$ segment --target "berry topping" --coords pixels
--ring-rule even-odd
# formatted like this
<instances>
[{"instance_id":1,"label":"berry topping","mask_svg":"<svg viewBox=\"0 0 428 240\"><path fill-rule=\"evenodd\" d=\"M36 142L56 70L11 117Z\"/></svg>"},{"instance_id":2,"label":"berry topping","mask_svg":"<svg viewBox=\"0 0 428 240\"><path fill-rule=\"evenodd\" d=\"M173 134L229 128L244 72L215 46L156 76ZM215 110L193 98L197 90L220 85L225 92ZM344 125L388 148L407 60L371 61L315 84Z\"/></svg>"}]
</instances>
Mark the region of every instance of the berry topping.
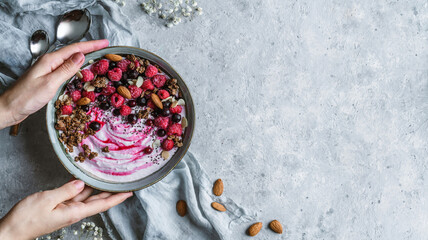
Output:
<instances>
[{"instance_id":1,"label":"berry topping","mask_svg":"<svg viewBox=\"0 0 428 240\"><path fill-rule=\"evenodd\" d=\"M131 109L130 107L126 105L122 105L120 109L120 114L123 116L129 116L127 115L131 114Z\"/></svg>"},{"instance_id":2,"label":"berry topping","mask_svg":"<svg viewBox=\"0 0 428 240\"><path fill-rule=\"evenodd\" d=\"M62 115L68 115L72 114L73 108L71 105L65 105L61 107L61 111Z\"/></svg>"},{"instance_id":3,"label":"berry topping","mask_svg":"<svg viewBox=\"0 0 428 240\"><path fill-rule=\"evenodd\" d=\"M144 106L148 103L147 102L146 98L143 97L139 97L136 99L136 103L140 106Z\"/></svg>"},{"instance_id":4,"label":"berry topping","mask_svg":"<svg viewBox=\"0 0 428 240\"><path fill-rule=\"evenodd\" d=\"M115 68L113 69L108 71L108 78L112 81L117 81L121 80L122 76L122 70L119 68Z\"/></svg>"},{"instance_id":5,"label":"berry topping","mask_svg":"<svg viewBox=\"0 0 428 240\"><path fill-rule=\"evenodd\" d=\"M93 92L83 91L82 94L83 97L86 97L90 99L92 103L93 102L95 101L95 93Z\"/></svg>"},{"instance_id":6,"label":"berry topping","mask_svg":"<svg viewBox=\"0 0 428 240\"><path fill-rule=\"evenodd\" d=\"M123 71L121 72L126 72L128 69L128 67L131 62L127 59L124 59L120 61L115 65Z\"/></svg>"},{"instance_id":7,"label":"berry topping","mask_svg":"<svg viewBox=\"0 0 428 240\"><path fill-rule=\"evenodd\" d=\"M103 88L102 93L103 95L107 95L107 96L112 94L115 93L116 89L115 87L111 86L105 86L107 87Z\"/></svg>"},{"instance_id":8,"label":"berry topping","mask_svg":"<svg viewBox=\"0 0 428 240\"><path fill-rule=\"evenodd\" d=\"M135 70L132 70L128 72L128 77L132 79L136 79L137 78L139 73Z\"/></svg>"},{"instance_id":9,"label":"berry topping","mask_svg":"<svg viewBox=\"0 0 428 240\"><path fill-rule=\"evenodd\" d=\"M70 94L73 101L76 102L81 98L81 92L77 90L74 91Z\"/></svg>"},{"instance_id":10,"label":"berry topping","mask_svg":"<svg viewBox=\"0 0 428 240\"><path fill-rule=\"evenodd\" d=\"M127 103L128 106L131 107L135 107L137 103L136 102L135 100L129 100Z\"/></svg>"},{"instance_id":11,"label":"berry topping","mask_svg":"<svg viewBox=\"0 0 428 240\"><path fill-rule=\"evenodd\" d=\"M154 77L153 75L152 81L155 86L159 88L160 88L164 85L166 81L166 77L163 75L155 75Z\"/></svg>"},{"instance_id":12,"label":"berry topping","mask_svg":"<svg viewBox=\"0 0 428 240\"><path fill-rule=\"evenodd\" d=\"M138 118L137 117L135 114L129 114L127 119L130 124L134 124L137 123Z\"/></svg>"},{"instance_id":13,"label":"berry topping","mask_svg":"<svg viewBox=\"0 0 428 240\"><path fill-rule=\"evenodd\" d=\"M170 95L168 91L164 90L159 90L157 93L157 96L158 94L159 98L164 99L168 98Z\"/></svg>"},{"instance_id":14,"label":"berry topping","mask_svg":"<svg viewBox=\"0 0 428 240\"><path fill-rule=\"evenodd\" d=\"M169 124L169 118L167 117L157 117L154 122L155 126L156 126L163 129L167 129L167 128Z\"/></svg>"},{"instance_id":15,"label":"berry topping","mask_svg":"<svg viewBox=\"0 0 428 240\"><path fill-rule=\"evenodd\" d=\"M96 131L100 130L101 126L102 125L98 122L96 121L94 121L89 124L89 128L95 131Z\"/></svg>"},{"instance_id":16,"label":"berry topping","mask_svg":"<svg viewBox=\"0 0 428 240\"><path fill-rule=\"evenodd\" d=\"M169 116L171 112L170 111L170 110L166 108L167 109L163 109L162 112L162 116Z\"/></svg>"},{"instance_id":17,"label":"berry topping","mask_svg":"<svg viewBox=\"0 0 428 240\"><path fill-rule=\"evenodd\" d=\"M100 103L99 107L103 110L108 110L110 108L110 104L107 102L104 102Z\"/></svg>"},{"instance_id":18,"label":"berry topping","mask_svg":"<svg viewBox=\"0 0 428 240\"><path fill-rule=\"evenodd\" d=\"M181 121L181 115L177 114L173 114L171 118L172 121L177 123Z\"/></svg>"},{"instance_id":19,"label":"berry topping","mask_svg":"<svg viewBox=\"0 0 428 240\"><path fill-rule=\"evenodd\" d=\"M143 86L141 86L144 91L150 90L150 91L154 89L154 86L151 80L148 79L144 81L142 85Z\"/></svg>"},{"instance_id":20,"label":"berry topping","mask_svg":"<svg viewBox=\"0 0 428 240\"><path fill-rule=\"evenodd\" d=\"M120 114L120 109L114 109L113 112L112 112L114 116L119 116Z\"/></svg>"},{"instance_id":21,"label":"berry topping","mask_svg":"<svg viewBox=\"0 0 428 240\"><path fill-rule=\"evenodd\" d=\"M152 109L156 109L156 107L152 100L150 100L152 99L148 100L147 104L147 108L148 107Z\"/></svg>"},{"instance_id":22,"label":"berry topping","mask_svg":"<svg viewBox=\"0 0 428 240\"><path fill-rule=\"evenodd\" d=\"M108 98L104 95L99 95L97 98L97 100L101 102L105 102L107 99Z\"/></svg>"},{"instance_id":23,"label":"berry topping","mask_svg":"<svg viewBox=\"0 0 428 240\"><path fill-rule=\"evenodd\" d=\"M157 135L160 137L164 137L166 135L166 131L164 129L160 129L157 131Z\"/></svg>"},{"instance_id":24,"label":"berry topping","mask_svg":"<svg viewBox=\"0 0 428 240\"><path fill-rule=\"evenodd\" d=\"M147 77L152 77L158 73L158 69L153 65L148 65L145 71L146 78Z\"/></svg>"},{"instance_id":25,"label":"berry topping","mask_svg":"<svg viewBox=\"0 0 428 240\"><path fill-rule=\"evenodd\" d=\"M175 123L168 127L168 128L167 132L168 136L174 135L181 136L182 134L182 128L181 124L177 123Z\"/></svg>"},{"instance_id":26,"label":"berry topping","mask_svg":"<svg viewBox=\"0 0 428 240\"><path fill-rule=\"evenodd\" d=\"M131 96L133 99L137 98L141 95L143 90L140 88L134 85L132 85L128 87L129 90L131 94Z\"/></svg>"},{"instance_id":27,"label":"berry topping","mask_svg":"<svg viewBox=\"0 0 428 240\"><path fill-rule=\"evenodd\" d=\"M112 61L110 61L109 66L110 69L112 69L116 67L117 66L116 62Z\"/></svg>"},{"instance_id":28,"label":"berry topping","mask_svg":"<svg viewBox=\"0 0 428 240\"><path fill-rule=\"evenodd\" d=\"M83 85L81 81L74 81L74 86L76 90L81 90L83 87Z\"/></svg>"},{"instance_id":29,"label":"berry topping","mask_svg":"<svg viewBox=\"0 0 428 240\"><path fill-rule=\"evenodd\" d=\"M153 149L150 147L146 147L146 149L145 147L143 151L145 152L143 153L150 154L153 152Z\"/></svg>"},{"instance_id":30,"label":"berry topping","mask_svg":"<svg viewBox=\"0 0 428 240\"><path fill-rule=\"evenodd\" d=\"M122 85L124 84L120 81L115 81L117 82L113 82L113 86L116 88L117 88Z\"/></svg>"},{"instance_id":31,"label":"berry topping","mask_svg":"<svg viewBox=\"0 0 428 240\"><path fill-rule=\"evenodd\" d=\"M170 108L171 104L171 102L170 101L166 101L162 103L165 110L165 108Z\"/></svg>"},{"instance_id":32,"label":"berry topping","mask_svg":"<svg viewBox=\"0 0 428 240\"><path fill-rule=\"evenodd\" d=\"M174 143L173 140L167 139L165 139L162 143L162 149L166 150L164 151L168 151L170 150L174 147Z\"/></svg>"},{"instance_id":33,"label":"berry topping","mask_svg":"<svg viewBox=\"0 0 428 240\"><path fill-rule=\"evenodd\" d=\"M124 103L124 101L125 101L123 97L117 93L115 93L111 96L110 100L113 107L117 108L121 107Z\"/></svg>"},{"instance_id":34,"label":"berry topping","mask_svg":"<svg viewBox=\"0 0 428 240\"><path fill-rule=\"evenodd\" d=\"M84 82L88 82L93 80L94 78L94 74L88 69L84 69L81 71L82 77L83 75L82 81Z\"/></svg>"},{"instance_id":35,"label":"berry topping","mask_svg":"<svg viewBox=\"0 0 428 240\"><path fill-rule=\"evenodd\" d=\"M84 111L87 112L89 111L89 106L87 105L83 105L79 107Z\"/></svg>"},{"instance_id":36,"label":"berry topping","mask_svg":"<svg viewBox=\"0 0 428 240\"><path fill-rule=\"evenodd\" d=\"M177 114L182 112L182 107L179 105L175 106L177 107L171 108L170 109L171 113L175 114L176 112Z\"/></svg>"},{"instance_id":37,"label":"berry topping","mask_svg":"<svg viewBox=\"0 0 428 240\"><path fill-rule=\"evenodd\" d=\"M109 65L109 61L105 59L103 59L93 64L91 67L92 72L98 75L105 75L107 73Z\"/></svg>"},{"instance_id":38,"label":"berry topping","mask_svg":"<svg viewBox=\"0 0 428 240\"><path fill-rule=\"evenodd\" d=\"M153 120L151 119L147 119L145 123L145 125L150 126L154 125L153 124Z\"/></svg>"}]
</instances>

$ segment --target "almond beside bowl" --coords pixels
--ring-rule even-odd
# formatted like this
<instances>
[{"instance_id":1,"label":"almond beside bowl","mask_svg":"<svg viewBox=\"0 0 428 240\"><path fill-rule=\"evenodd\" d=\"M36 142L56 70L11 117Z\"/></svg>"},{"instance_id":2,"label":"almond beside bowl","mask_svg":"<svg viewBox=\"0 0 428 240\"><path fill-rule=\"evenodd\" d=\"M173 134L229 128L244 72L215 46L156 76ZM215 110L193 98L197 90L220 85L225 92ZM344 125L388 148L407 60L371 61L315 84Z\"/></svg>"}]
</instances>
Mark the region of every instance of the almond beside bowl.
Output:
<instances>
[{"instance_id":1,"label":"almond beside bowl","mask_svg":"<svg viewBox=\"0 0 428 240\"><path fill-rule=\"evenodd\" d=\"M193 134L195 118L193 101L188 88L178 73L164 60L155 54L139 48L123 46L104 48L86 55L82 71L62 85L53 99L48 103L46 117L48 133L54 150L63 166L75 177L82 180L88 185L103 191L118 192L134 191L150 186L165 177L180 161L187 151Z\"/></svg>"}]
</instances>

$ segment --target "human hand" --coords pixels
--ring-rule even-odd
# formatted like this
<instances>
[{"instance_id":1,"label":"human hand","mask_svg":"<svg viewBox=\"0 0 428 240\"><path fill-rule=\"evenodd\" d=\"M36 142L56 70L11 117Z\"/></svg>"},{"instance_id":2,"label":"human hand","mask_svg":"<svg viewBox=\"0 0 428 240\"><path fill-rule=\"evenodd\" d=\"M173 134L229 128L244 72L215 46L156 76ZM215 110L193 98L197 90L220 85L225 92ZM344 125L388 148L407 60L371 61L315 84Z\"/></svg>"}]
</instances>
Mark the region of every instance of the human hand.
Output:
<instances>
[{"instance_id":1,"label":"human hand","mask_svg":"<svg viewBox=\"0 0 428 240\"><path fill-rule=\"evenodd\" d=\"M101 49L108 46L108 40L94 40L96 41L81 42L69 45L57 51L43 55L24 75L19 78L15 84L0 96L0 129L19 123L31 114L39 110L51 100L57 91L61 84L73 76L81 67L85 59L84 54Z\"/></svg>"},{"instance_id":2,"label":"human hand","mask_svg":"<svg viewBox=\"0 0 428 240\"><path fill-rule=\"evenodd\" d=\"M74 180L57 189L36 193L27 197L14 206L4 218L0 222L0 239L12 239L16 240L25 239L33 239L37 237L54 231L77 222L84 218L104 211L122 202L129 197L133 195L132 192L114 194L106 192L91 196L93 189L89 187L85 187L84 182L78 180Z\"/></svg>"}]
</instances>

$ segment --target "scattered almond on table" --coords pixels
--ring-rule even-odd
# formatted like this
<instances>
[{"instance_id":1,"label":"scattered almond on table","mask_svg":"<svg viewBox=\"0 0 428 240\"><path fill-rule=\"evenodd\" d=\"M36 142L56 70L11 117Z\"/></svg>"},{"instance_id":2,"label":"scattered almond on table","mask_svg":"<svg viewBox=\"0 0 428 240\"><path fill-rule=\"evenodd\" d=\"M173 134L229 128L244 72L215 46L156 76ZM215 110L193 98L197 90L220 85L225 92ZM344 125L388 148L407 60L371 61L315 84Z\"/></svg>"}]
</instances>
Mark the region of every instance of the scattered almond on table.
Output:
<instances>
[{"instance_id":1,"label":"scattered almond on table","mask_svg":"<svg viewBox=\"0 0 428 240\"><path fill-rule=\"evenodd\" d=\"M225 206L217 202L213 202L211 205L214 209L221 212L225 212L226 210Z\"/></svg>"},{"instance_id":2,"label":"scattered almond on table","mask_svg":"<svg viewBox=\"0 0 428 240\"><path fill-rule=\"evenodd\" d=\"M176 205L176 209L178 214L182 217L184 217L187 213L187 205L185 201L183 200L179 200Z\"/></svg>"},{"instance_id":3,"label":"scattered almond on table","mask_svg":"<svg viewBox=\"0 0 428 240\"><path fill-rule=\"evenodd\" d=\"M257 222L253 224L248 228L248 230L247 231L249 236L253 236L257 235L260 231L263 225L261 222Z\"/></svg>"},{"instance_id":4,"label":"scattered almond on table","mask_svg":"<svg viewBox=\"0 0 428 240\"><path fill-rule=\"evenodd\" d=\"M213 191L214 195L219 196L221 196L224 190L224 186L222 181L221 179L217 179L214 184L213 189Z\"/></svg>"},{"instance_id":5,"label":"scattered almond on table","mask_svg":"<svg viewBox=\"0 0 428 240\"><path fill-rule=\"evenodd\" d=\"M279 234L282 234L283 233L283 229L281 223L278 221L276 220L274 220L269 223L269 228L273 231Z\"/></svg>"}]
</instances>

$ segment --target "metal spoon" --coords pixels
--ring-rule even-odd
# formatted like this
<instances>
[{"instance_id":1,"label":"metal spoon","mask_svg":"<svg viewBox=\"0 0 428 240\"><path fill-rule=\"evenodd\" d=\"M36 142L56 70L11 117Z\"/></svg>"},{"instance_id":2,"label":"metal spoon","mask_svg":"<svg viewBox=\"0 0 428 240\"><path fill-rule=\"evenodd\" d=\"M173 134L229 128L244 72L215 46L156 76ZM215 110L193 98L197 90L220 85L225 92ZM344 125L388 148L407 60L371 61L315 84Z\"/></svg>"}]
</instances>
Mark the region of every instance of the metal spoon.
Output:
<instances>
[{"instance_id":1,"label":"metal spoon","mask_svg":"<svg viewBox=\"0 0 428 240\"><path fill-rule=\"evenodd\" d=\"M47 33L43 30L36 30L32 35L30 39L30 52L31 50L32 58L31 65L33 65L37 59L47 51L49 46L49 38ZM17 136L19 129L20 124L16 124L11 127L10 131L10 135L15 136Z\"/></svg>"},{"instance_id":2,"label":"metal spoon","mask_svg":"<svg viewBox=\"0 0 428 240\"><path fill-rule=\"evenodd\" d=\"M85 10L75 10L68 12L63 15L58 23L57 27L56 36L55 40L52 46L49 48L48 52L54 51L56 49L60 47L82 39L89 29L91 24L91 15L88 10L84 9Z\"/></svg>"}]
</instances>

